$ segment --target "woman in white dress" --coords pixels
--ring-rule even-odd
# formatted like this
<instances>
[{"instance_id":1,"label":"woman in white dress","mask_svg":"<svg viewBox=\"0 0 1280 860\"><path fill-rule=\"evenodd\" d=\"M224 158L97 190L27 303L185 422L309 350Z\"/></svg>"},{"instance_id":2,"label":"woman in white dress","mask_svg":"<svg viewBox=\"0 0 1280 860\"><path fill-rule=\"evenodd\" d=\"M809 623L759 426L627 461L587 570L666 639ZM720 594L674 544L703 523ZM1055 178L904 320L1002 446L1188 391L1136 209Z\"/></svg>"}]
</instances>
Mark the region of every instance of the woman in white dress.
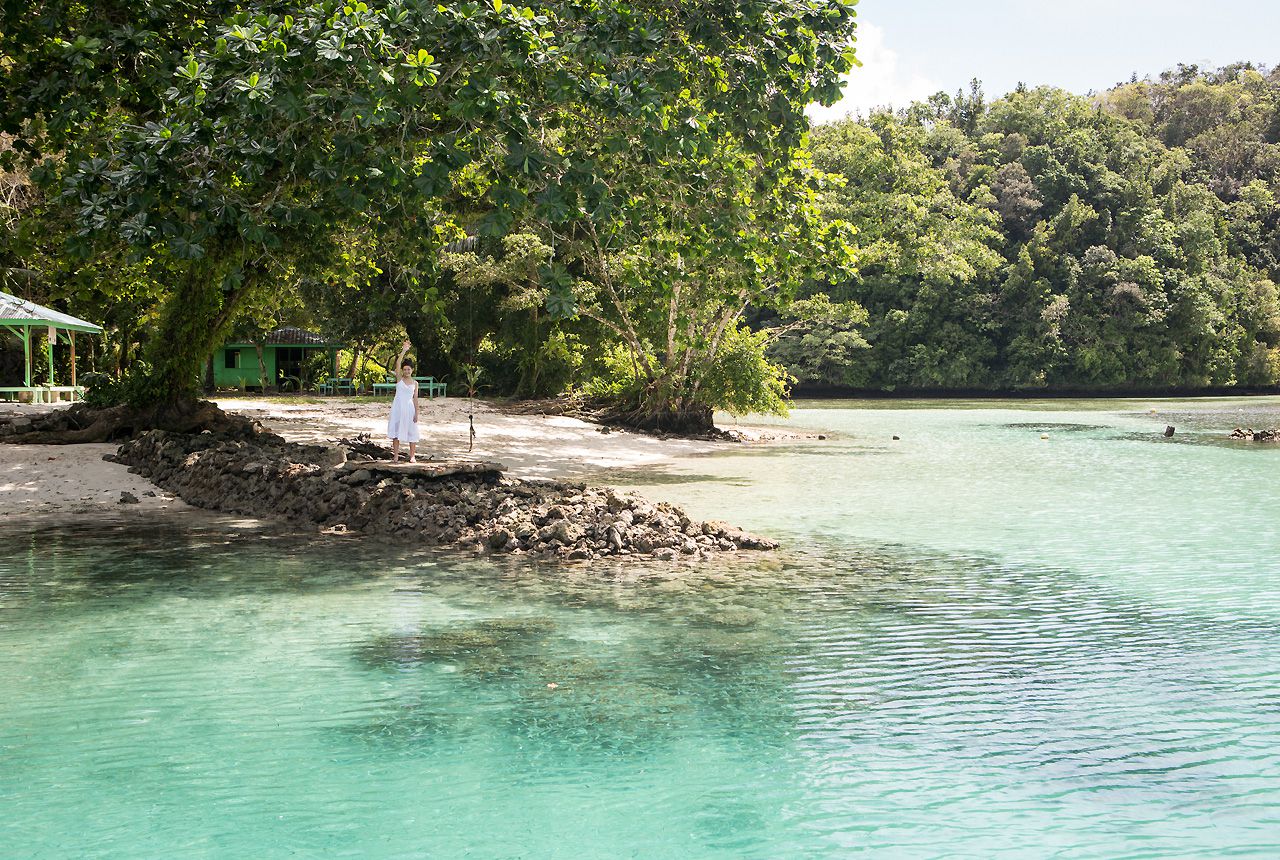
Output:
<instances>
[{"instance_id":1,"label":"woman in white dress","mask_svg":"<svg viewBox=\"0 0 1280 860\"><path fill-rule=\"evenodd\" d=\"M405 358L412 345L407 340L397 361L398 377L395 394L388 423L388 436L392 441L392 462L398 461L401 441L408 443L408 462L415 462L417 443L420 437L418 427L418 383L413 377L413 363Z\"/></svg>"}]
</instances>

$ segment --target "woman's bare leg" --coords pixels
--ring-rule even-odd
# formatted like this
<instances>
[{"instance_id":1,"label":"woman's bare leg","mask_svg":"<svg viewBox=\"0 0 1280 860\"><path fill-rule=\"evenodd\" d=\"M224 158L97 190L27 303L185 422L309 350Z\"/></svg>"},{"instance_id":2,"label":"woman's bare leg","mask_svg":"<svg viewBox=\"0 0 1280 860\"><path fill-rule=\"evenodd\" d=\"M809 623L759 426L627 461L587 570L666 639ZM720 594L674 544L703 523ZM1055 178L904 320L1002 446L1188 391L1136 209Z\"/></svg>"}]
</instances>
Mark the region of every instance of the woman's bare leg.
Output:
<instances>
[{"instance_id":1,"label":"woman's bare leg","mask_svg":"<svg viewBox=\"0 0 1280 860\"><path fill-rule=\"evenodd\" d=\"M398 461L399 457L400 440L396 438L392 440L391 450L392 448L392 458L391 462L394 463Z\"/></svg>"},{"instance_id":2,"label":"woman's bare leg","mask_svg":"<svg viewBox=\"0 0 1280 860\"><path fill-rule=\"evenodd\" d=\"M415 462L416 454L416 442L409 442L408 449L408 462Z\"/></svg>"}]
</instances>

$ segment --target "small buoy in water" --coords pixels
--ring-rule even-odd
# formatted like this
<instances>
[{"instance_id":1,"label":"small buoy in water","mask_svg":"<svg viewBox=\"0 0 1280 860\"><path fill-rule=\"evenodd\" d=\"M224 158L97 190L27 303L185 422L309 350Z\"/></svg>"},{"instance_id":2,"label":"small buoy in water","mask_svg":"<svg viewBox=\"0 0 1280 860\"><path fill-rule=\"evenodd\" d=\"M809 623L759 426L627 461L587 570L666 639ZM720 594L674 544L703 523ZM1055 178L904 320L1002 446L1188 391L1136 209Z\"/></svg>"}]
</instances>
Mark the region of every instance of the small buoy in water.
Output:
<instances>
[{"instance_id":1,"label":"small buoy in water","mask_svg":"<svg viewBox=\"0 0 1280 860\"><path fill-rule=\"evenodd\" d=\"M547 689L553 690L558 688L558 684L554 682L551 682L546 685Z\"/></svg>"},{"instance_id":2,"label":"small buoy in water","mask_svg":"<svg viewBox=\"0 0 1280 860\"><path fill-rule=\"evenodd\" d=\"M1047 434L1041 434L1040 439L1045 440L1049 439L1049 435Z\"/></svg>"},{"instance_id":3,"label":"small buoy in water","mask_svg":"<svg viewBox=\"0 0 1280 860\"><path fill-rule=\"evenodd\" d=\"M893 435L892 438L893 441L899 441L900 437L897 435Z\"/></svg>"},{"instance_id":4,"label":"small buoy in water","mask_svg":"<svg viewBox=\"0 0 1280 860\"><path fill-rule=\"evenodd\" d=\"M1163 434L1166 438L1174 436L1175 432L1175 427L1170 425L1165 427Z\"/></svg>"}]
</instances>

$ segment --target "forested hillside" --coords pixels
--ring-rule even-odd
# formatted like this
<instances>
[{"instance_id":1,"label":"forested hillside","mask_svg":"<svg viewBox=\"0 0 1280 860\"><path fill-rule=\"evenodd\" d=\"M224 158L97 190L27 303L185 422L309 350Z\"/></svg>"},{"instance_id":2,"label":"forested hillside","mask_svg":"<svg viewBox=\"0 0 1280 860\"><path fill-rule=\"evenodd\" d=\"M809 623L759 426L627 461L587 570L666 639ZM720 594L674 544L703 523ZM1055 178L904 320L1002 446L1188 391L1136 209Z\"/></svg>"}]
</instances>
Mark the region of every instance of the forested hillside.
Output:
<instances>
[{"instance_id":1,"label":"forested hillside","mask_svg":"<svg viewBox=\"0 0 1280 860\"><path fill-rule=\"evenodd\" d=\"M825 193L825 217L849 220L859 230L857 276L812 288L837 300L859 302L869 311L861 349L850 350L851 330L827 326L781 340L773 350L802 382L880 389L1097 389L1271 386L1280 381L1280 206L1280 71L1240 64L1209 73L1186 67L1089 97L1049 88L1021 89L988 104L976 83L968 93L933 98L903 111L818 127L811 136L815 165L842 177L844 184Z\"/></svg>"}]
</instances>

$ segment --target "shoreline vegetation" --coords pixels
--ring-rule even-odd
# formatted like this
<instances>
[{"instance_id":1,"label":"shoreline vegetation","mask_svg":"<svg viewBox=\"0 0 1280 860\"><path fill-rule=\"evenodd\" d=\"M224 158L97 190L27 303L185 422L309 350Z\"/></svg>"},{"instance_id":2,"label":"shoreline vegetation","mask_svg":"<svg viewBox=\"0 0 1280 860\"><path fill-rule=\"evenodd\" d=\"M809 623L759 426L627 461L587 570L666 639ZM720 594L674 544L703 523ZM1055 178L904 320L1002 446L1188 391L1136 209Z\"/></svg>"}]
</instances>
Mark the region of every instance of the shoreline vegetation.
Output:
<instances>
[{"instance_id":1,"label":"shoreline vegetation","mask_svg":"<svg viewBox=\"0 0 1280 860\"><path fill-rule=\"evenodd\" d=\"M860 305L865 314L845 325L813 324L790 333L769 351L799 382L865 391L1018 391L1118 394L1132 392L1277 389L1280 367L1280 68L1237 62L1215 70L1187 65L1082 97L1048 86L1019 88L990 100L978 82L954 96L941 93L911 105L816 127L809 144L816 166L844 180L821 197L823 218L845 220L856 228L857 272L850 277L806 286L799 298Z\"/></svg>"}]
</instances>

